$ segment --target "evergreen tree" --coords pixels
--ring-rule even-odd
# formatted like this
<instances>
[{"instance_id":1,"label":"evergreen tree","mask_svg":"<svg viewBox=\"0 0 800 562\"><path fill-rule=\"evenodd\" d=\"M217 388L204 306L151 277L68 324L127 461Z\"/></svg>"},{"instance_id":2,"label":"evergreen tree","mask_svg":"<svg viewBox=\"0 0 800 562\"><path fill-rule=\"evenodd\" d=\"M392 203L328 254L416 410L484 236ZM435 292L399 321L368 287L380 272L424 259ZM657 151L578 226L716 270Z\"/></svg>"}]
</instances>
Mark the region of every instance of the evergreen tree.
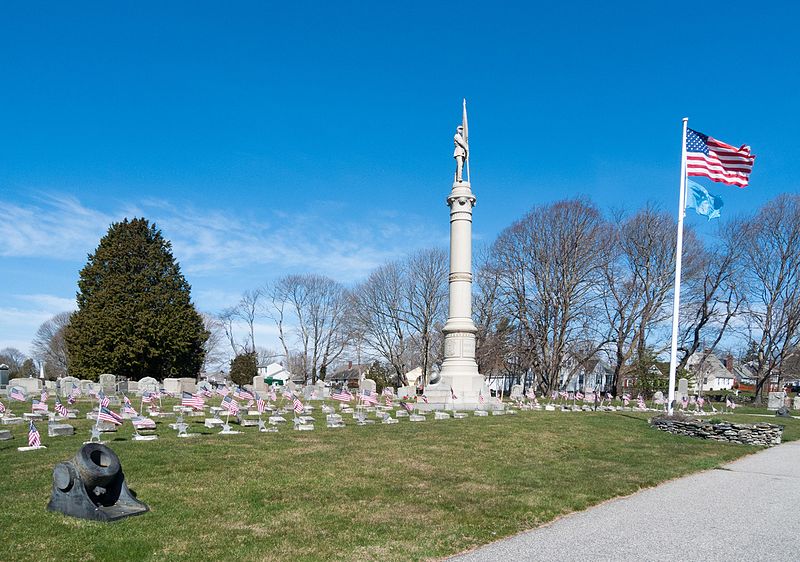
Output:
<instances>
[{"instance_id":1,"label":"evergreen tree","mask_svg":"<svg viewBox=\"0 0 800 562\"><path fill-rule=\"evenodd\" d=\"M112 225L80 273L77 297L78 310L73 315L65 334L68 352L68 369L71 375L96 379L100 373L112 373L136 380L149 375L160 380L167 377L196 377L203 363L205 342L208 337L202 318L191 302L190 288L172 254L170 242L164 239L160 231L143 218L126 219Z\"/></svg>"},{"instance_id":2,"label":"evergreen tree","mask_svg":"<svg viewBox=\"0 0 800 562\"><path fill-rule=\"evenodd\" d=\"M257 352L246 352L236 355L230 364L230 377L233 382L240 386L247 384L252 384L253 379L257 376L258 372L257 361Z\"/></svg>"}]
</instances>

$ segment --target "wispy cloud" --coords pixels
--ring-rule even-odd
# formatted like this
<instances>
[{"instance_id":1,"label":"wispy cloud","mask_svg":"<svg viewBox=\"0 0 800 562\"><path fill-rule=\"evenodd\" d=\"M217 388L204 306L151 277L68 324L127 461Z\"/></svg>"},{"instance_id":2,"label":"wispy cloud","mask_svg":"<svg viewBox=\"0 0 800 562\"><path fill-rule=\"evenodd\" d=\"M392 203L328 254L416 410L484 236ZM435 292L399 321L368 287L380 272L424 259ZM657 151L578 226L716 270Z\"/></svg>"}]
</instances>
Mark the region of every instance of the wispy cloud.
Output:
<instances>
[{"instance_id":1,"label":"wispy cloud","mask_svg":"<svg viewBox=\"0 0 800 562\"><path fill-rule=\"evenodd\" d=\"M62 195L52 195L40 199L30 205L21 205L6 201L1 202L5 217L13 217L14 221L0 221L0 237L4 241L0 246L0 257L29 257L63 259L71 259L83 256L94 247L112 221L110 216L97 210L85 207L75 198Z\"/></svg>"},{"instance_id":2,"label":"wispy cloud","mask_svg":"<svg viewBox=\"0 0 800 562\"><path fill-rule=\"evenodd\" d=\"M310 271L327 274L341 281L350 282L365 276L371 269L388 260L400 257L414 249L441 243L441 239L416 216L389 217L377 212L356 217L349 216L343 205L324 204L319 212L289 213L279 209L263 216L242 216L222 210L210 211L186 205L179 206L160 200L148 200L133 204L120 204L115 212L105 212L85 206L75 198L63 196L44 196L28 205L0 202L17 220L0 228L6 243L0 246L0 255L7 257L30 257L66 260L81 258L94 249L110 223L126 216L144 216L156 222L173 245L175 256L188 274L206 275L261 267L269 272Z\"/></svg>"}]
</instances>

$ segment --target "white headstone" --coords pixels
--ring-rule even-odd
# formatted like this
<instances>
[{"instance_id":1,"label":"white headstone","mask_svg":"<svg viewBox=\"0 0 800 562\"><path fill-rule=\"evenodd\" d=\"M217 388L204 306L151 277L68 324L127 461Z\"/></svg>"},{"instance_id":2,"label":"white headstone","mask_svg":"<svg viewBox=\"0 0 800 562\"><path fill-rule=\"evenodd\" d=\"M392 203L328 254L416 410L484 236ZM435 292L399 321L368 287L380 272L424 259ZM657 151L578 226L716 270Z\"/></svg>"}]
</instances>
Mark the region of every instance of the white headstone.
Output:
<instances>
[{"instance_id":1,"label":"white headstone","mask_svg":"<svg viewBox=\"0 0 800 562\"><path fill-rule=\"evenodd\" d=\"M267 390L267 385L264 380L264 376L258 375L252 379L252 385L254 389L258 392L262 392Z\"/></svg>"},{"instance_id":2,"label":"white headstone","mask_svg":"<svg viewBox=\"0 0 800 562\"><path fill-rule=\"evenodd\" d=\"M509 396L510 400L517 400L522 398L523 394L523 385L516 384L511 387L511 390Z\"/></svg>"},{"instance_id":3,"label":"white headstone","mask_svg":"<svg viewBox=\"0 0 800 562\"><path fill-rule=\"evenodd\" d=\"M184 377L178 379L180 391L190 392L191 393L195 393L197 390L196 380L194 378Z\"/></svg>"},{"instance_id":4,"label":"white headstone","mask_svg":"<svg viewBox=\"0 0 800 562\"><path fill-rule=\"evenodd\" d=\"M785 398L785 392L782 391L778 392L769 392L768 399L768 403L767 408L772 410L776 410L784 406Z\"/></svg>"},{"instance_id":5,"label":"white headstone","mask_svg":"<svg viewBox=\"0 0 800 562\"><path fill-rule=\"evenodd\" d=\"M412 398L416 396L416 390L414 386L402 386L397 389L397 395L398 399L404 399Z\"/></svg>"},{"instance_id":6,"label":"white headstone","mask_svg":"<svg viewBox=\"0 0 800 562\"><path fill-rule=\"evenodd\" d=\"M151 377L144 377L138 381L139 385L139 393L148 392L155 392L159 390L159 383L155 378Z\"/></svg>"},{"instance_id":7,"label":"white headstone","mask_svg":"<svg viewBox=\"0 0 800 562\"><path fill-rule=\"evenodd\" d=\"M376 382L371 379L364 378L360 381L359 388L360 393L366 390L372 392L376 392Z\"/></svg>"},{"instance_id":8,"label":"white headstone","mask_svg":"<svg viewBox=\"0 0 800 562\"><path fill-rule=\"evenodd\" d=\"M43 380L36 378L18 378L9 380L8 388L16 386L22 388L28 396L36 396L38 399L38 394L40 394L43 387Z\"/></svg>"},{"instance_id":9,"label":"white headstone","mask_svg":"<svg viewBox=\"0 0 800 562\"><path fill-rule=\"evenodd\" d=\"M98 380L100 386L104 393L108 394L112 394L116 392L116 376L112 374L100 374Z\"/></svg>"},{"instance_id":10,"label":"white headstone","mask_svg":"<svg viewBox=\"0 0 800 562\"><path fill-rule=\"evenodd\" d=\"M72 392L76 388L80 389L80 380L75 377L67 376L60 379L60 397L68 397Z\"/></svg>"},{"instance_id":11,"label":"white headstone","mask_svg":"<svg viewBox=\"0 0 800 562\"><path fill-rule=\"evenodd\" d=\"M181 383L179 379L173 378L165 378L163 381L163 386L165 391L173 394L181 392Z\"/></svg>"}]
</instances>

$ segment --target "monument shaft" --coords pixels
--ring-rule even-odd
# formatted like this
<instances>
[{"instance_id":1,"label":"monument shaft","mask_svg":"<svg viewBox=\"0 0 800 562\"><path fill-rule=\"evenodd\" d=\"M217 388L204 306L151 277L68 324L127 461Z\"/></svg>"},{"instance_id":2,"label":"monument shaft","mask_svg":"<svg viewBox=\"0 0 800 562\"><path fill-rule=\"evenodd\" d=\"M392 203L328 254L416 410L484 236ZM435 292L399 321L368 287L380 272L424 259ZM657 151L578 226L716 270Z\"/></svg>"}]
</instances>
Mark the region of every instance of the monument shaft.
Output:
<instances>
[{"instance_id":1,"label":"monument shaft","mask_svg":"<svg viewBox=\"0 0 800 562\"><path fill-rule=\"evenodd\" d=\"M445 334L445 357L442 367L442 377L449 375L456 378L462 375L478 375L478 370L475 355L475 337L476 329L472 316L472 212L476 199L472 193L470 183L461 181L455 182L447 201L450 211L450 262L449 285L449 310L448 319L443 330ZM454 391L457 381L452 380Z\"/></svg>"}]
</instances>

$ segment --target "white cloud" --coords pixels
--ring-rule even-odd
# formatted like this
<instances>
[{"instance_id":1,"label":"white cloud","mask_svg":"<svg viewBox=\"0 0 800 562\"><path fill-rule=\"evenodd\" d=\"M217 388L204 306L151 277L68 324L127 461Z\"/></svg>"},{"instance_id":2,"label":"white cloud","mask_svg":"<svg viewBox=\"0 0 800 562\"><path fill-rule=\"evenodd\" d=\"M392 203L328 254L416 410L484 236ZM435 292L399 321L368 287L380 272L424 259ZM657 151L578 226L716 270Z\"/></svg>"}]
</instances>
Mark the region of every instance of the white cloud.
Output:
<instances>
[{"instance_id":1,"label":"white cloud","mask_svg":"<svg viewBox=\"0 0 800 562\"><path fill-rule=\"evenodd\" d=\"M70 259L84 256L96 246L99 239L112 221L109 216L101 212L85 207L76 199L70 196L52 195L39 200L39 205L19 205L4 201L0 202L6 217L14 217L13 221L0 221L0 237L4 241L0 248L0 255L7 257L33 257L61 259Z\"/></svg>"},{"instance_id":2,"label":"white cloud","mask_svg":"<svg viewBox=\"0 0 800 562\"><path fill-rule=\"evenodd\" d=\"M392 216L377 211L362 218L348 216L342 205L317 205L321 212L291 213L277 209L264 216L242 216L221 210L206 211L187 205L177 206L161 200L147 200L134 204L121 204L116 212L104 212L84 206L75 197L53 195L41 197L29 206L0 201L0 203L15 220L0 227L5 243L0 248L0 255L7 257L30 257L63 260L81 260L93 250L112 222L126 216L145 216L156 223L173 245L175 255L186 273L208 275L236 270L264 270L265 278L289 271L323 273L343 282L351 282L366 276L370 270L388 260L398 258L415 249L442 243L442 236L414 215Z\"/></svg>"},{"instance_id":3,"label":"white cloud","mask_svg":"<svg viewBox=\"0 0 800 562\"><path fill-rule=\"evenodd\" d=\"M15 295L16 299L30 303L36 306L39 310L52 311L50 314L51 316L60 312L77 310L77 305L75 299L65 298L53 295L41 294L32 294L28 295Z\"/></svg>"}]
</instances>

